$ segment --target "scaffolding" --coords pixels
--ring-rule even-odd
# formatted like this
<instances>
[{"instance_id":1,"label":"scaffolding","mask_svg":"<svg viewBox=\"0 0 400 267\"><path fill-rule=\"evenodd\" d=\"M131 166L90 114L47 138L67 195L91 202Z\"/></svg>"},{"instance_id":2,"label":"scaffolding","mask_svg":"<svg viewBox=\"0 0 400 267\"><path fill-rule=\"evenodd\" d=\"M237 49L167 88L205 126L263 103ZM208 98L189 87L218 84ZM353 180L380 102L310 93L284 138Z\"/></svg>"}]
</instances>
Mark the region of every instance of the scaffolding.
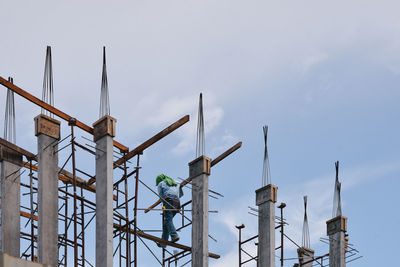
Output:
<instances>
[{"instance_id":1,"label":"scaffolding","mask_svg":"<svg viewBox=\"0 0 400 267\"><path fill-rule=\"evenodd\" d=\"M30 101L47 112L62 119L68 123L70 133L59 140L50 145L60 147L57 151L59 158L58 181L58 262L59 266L96 266L92 258L88 257L87 249L93 238L94 220L96 216L96 205L94 195L96 191L96 177L92 174L94 170L87 167L95 160L96 148L92 140L93 129L84 123L36 97L14 84L0 77L0 83L11 91ZM159 200L147 209L139 208L138 199L145 189L159 198L158 194L140 178L140 159L145 150L189 121L188 114L167 127L132 150L118 142L114 140L114 149L113 216L114 263L118 261L118 266L138 266L138 247L139 241L152 254L161 266L177 265L179 261L185 261L184 265L190 262L191 247L176 243L169 242L150 234L138 227L138 210L144 210L145 214L151 210L157 211L156 207L160 202ZM20 153L26 158L21 169L21 194L24 199L21 203L29 203L21 206L21 252L21 257L34 262L38 262L38 159L36 155L0 138L1 144ZM191 200L182 205L180 212L181 224L178 230L184 230L191 226ZM161 243L173 247L174 251L163 249L160 259L149 245L148 241ZM210 165L213 166L241 147L241 142L239 142L213 160ZM181 186L189 186L192 178L182 179ZM209 253L210 258L220 258L217 254Z\"/></svg>"}]
</instances>

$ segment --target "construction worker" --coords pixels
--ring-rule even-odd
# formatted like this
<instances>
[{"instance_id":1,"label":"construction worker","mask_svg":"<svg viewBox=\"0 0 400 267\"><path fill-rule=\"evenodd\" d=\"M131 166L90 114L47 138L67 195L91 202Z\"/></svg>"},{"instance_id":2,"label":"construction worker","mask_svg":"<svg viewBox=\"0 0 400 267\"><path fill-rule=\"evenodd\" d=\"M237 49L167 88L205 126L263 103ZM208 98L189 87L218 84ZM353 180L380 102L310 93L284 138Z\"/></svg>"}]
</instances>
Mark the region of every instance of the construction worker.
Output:
<instances>
[{"instance_id":1,"label":"construction worker","mask_svg":"<svg viewBox=\"0 0 400 267\"><path fill-rule=\"evenodd\" d=\"M173 218L179 211L180 207L180 203L179 199L183 194L182 190L178 184L171 178L163 174L161 174L156 177L156 184L158 191L159 196L161 201L163 205L163 226L162 239L168 241L170 235L171 237L171 242L176 242L179 240L179 236L176 231L175 227L173 223ZM157 243L158 246L163 248L167 245L163 244Z\"/></svg>"}]
</instances>

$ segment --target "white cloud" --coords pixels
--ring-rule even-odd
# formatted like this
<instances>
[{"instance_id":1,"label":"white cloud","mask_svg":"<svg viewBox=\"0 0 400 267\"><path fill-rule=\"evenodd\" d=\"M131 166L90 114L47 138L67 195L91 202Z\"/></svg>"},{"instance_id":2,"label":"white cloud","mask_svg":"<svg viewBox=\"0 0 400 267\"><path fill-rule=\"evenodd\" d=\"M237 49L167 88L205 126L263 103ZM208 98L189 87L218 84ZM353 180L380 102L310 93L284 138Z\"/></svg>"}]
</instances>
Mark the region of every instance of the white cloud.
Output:
<instances>
[{"instance_id":1,"label":"white cloud","mask_svg":"<svg viewBox=\"0 0 400 267\"><path fill-rule=\"evenodd\" d=\"M218 138L217 136L216 141L216 145L214 145L212 150L210 154L211 156L218 155L223 152L225 151L236 143L239 139L231 132L227 130L225 130L225 132L222 136Z\"/></svg>"},{"instance_id":2,"label":"white cloud","mask_svg":"<svg viewBox=\"0 0 400 267\"><path fill-rule=\"evenodd\" d=\"M101 5L93 9L91 0L78 10L71 4L57 4L47 1L38 1L49 7L51 11L40 8L40 4L36 5L8 2L3 9L19 11L6 13L0 19L0 24L4 25L4 35L10 37L0 42L1 76L15 75L16 83L31 92L40 86L43 74L44 50L46 44L53 44L56 106L90 125L97 117L101 72L101 45L107 44L111 112L118 120L118 133L124 133L126 139L135 139L145 131L155 132L189 112L196 122L197 94L203 88L209 88L207 92L213 92L218 103L206 109L206 132L215 129L223 116L223 103L243 94L257 93L255 88L266 88L257 82L289 77L291 71L302 73L309 71L325 61L350 52L359 54L398 73L400 69L400 50L399 27L393 27L399 23L397 11L400 7L398 1L346 1L324 2L313 0L302 3L255 1L246 4L241 1L206 1L199 3L186 3L182 1L167 4L162 1L151 3L138 3L124 0L116 7ZM192 150L193 127L189 130L184 129L175 152ZM270 88L269 100L286 88ZM314 98L314 91L306 94L306 101L311 102ZM75 23L71 23L69 14L74 14ZM28 132L22 128L17 134ZM87 19L88 10L92 19ZM28 39L31 45L25 46Z\"/></svg>"},{"instance_id":3,"label":"white cloud","mask_svg":"<svg viewBox=\"0 0 400 267\"><path fill-rule=\"evenodd\" d=\"M186 127L177 133L180 139L180 141L176 147L172 151L174 154L181 155L195 150L197 125L198 117L198 96L192 96L188 106L186 107L190 114L191 120ZM204 95L203 93L204 121L206 150L207 152L208 136L220 123L223 117L223 109L217 103L216 97L211 93Z\"/></svg>"},{"instance_id":4,"label":"white cloud","mask_svg":"<svg viewBox=\"0 0 400 267\"><path fill-rule=\"evenodd\" d=\"M308 72L311 68L328 59L328 55L327 54L319 53L321 54L316 53L304 58L300 64L301 66L298 68L304 73Z\"/></svg>"},{"instance_id":5,"label":"white cloud","mask_svg":"<svg viewBox=\"0 0 400 267\"><path fill-rule=\"evenodd\" d=\"M248 214L249 209L248 206L254 206L253 203L248 203L249 199L254 199L254 196L242 196L231 205L235 208L221 209L220 214L216 220L223 224L226 228L230 230L232 240L233 240L231 247L228 253L224 254L221 258L211 265L213 267L221 267L236 266L238 263L238 253L237 248L238 230L232 226L237 226L243 224L246 226L242 231L242 240L247 239L256 235L258 226L257 225L258 222L256 217L252 215ZM256 247L253 242L249 242L242 248L249 254L254 256L257 254ZM250 262L245 266L256 267L255 262ZM250 258L243 253L242 256L244 260Z\"/></svg>"}]
</instances>

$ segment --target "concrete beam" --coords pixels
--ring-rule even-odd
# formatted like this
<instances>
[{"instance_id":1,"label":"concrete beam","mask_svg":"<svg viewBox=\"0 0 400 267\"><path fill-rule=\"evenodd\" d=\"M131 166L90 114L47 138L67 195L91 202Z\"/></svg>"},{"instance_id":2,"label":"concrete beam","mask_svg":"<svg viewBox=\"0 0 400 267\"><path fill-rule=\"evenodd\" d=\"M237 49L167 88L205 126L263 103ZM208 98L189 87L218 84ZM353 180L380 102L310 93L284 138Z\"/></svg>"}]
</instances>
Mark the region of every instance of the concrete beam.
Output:
<instances>
[{"instance_id":1,"label":"concrete beam","mask_svg":"<svg viewBox=\"0 0 400 267\"><path fill-rule=\"evenodd\" d=\"M256 204L258 207L258 267L275 267L275 204L277 200L277 187L271 184L256 190Z\"/></svg>"},{"instance_id":2,"label":"concrete beam","mask_svg":"<svg viewBox=\"0 0 400 267\"><path fill-rule=\"evenodd\" d=\"M109 116L104 116L93 124L94 130L94 140L96 143L96 267L113 267L113 138L115 135L115 126L116 120Z\"/></svg>"},{"instance_id":3,"label":"concrete beam","mask_svg":"<svg viewBox=\"0 0 400 267\"><path fill-rule=\"evenodd\" d=\"M0 196L1 206L0 245L0 252L7 253L12 256L16 257L20 257L20 177L20 169L22 165L22 155L19 153L3 145L0 145L0 181L1 185Z\"/></svg>"},{"instance_id":4,"label":"concrete beam","mask_svg":"<svg viewBox=\"0 0 400 267\"><path fill-rule=\"evenodd\" d=\"M58 266L58 153L56 153L58 146L57 142L60 138L60 122L50 117L41 114L35 118L35 132L38 142L38 212L39 216L38 231L38 246L39 262L54 267Z\"/></svg>"},{"instance_id":5,"label":"concrete beam","mask_svg":"<svg viewBox=\"0 0 400 267\"><path fill-rule=\"evenodd\" d=\"M209 179L211 164L210 158L202 156L189 163L189 176L192 180L192 267L208 267L208 235L209 231L208 226L208 213L209 201L208 199Z\"/></svg>"}]
</instances>

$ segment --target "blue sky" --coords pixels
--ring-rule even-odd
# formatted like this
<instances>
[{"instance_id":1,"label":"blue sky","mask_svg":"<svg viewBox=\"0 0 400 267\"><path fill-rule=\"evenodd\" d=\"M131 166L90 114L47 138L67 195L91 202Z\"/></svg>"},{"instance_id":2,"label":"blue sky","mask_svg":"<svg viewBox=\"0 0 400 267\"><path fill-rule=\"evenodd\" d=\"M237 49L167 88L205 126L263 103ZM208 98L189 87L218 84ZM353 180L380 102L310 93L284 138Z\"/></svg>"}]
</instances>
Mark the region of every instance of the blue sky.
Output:
<instances>
[{"instance_id":1,"label":"blue sky","mask_svg":"<svg viewBox=\"0 0 400 267\"><path fill-rule=\"evenodd\" d=\"M237 263L237 230L233 227L244 222L247 226L244 234L249 236L256 233L257 218L248 214L248 206L254 206L255 190L261 186L263 148L262 125L269 124L269 146L272 180L278 187L278 201L287 203L288 232L297 242L301 241L303 195L309 195L309 217L312 246L318 255L328 252L328 247L318 239L325 236L325 221L331 218L334 177L334 161L339 160L342 185L343 214L347 216L350 240L364 257L348 266L394 266L395 259L387 256L396 254L400 216L395 212L399 199L398 193L400 166L398 118L400 90L400 19L398 12L400 5L397 1L305 1L301 2L279 1L153 1L117 1L112 4L105 1L72 1L61 3L49 1L9 1L0 3L1 10L6 10L0 18L0 76L13 76L16 84L37 96L41 95L46 45L52 45L55 92L55 106L89 124L97 120L101 80L101 54L103 45L107 46L107 64L112 116L117 117L117 140L132 148L187 113L191 115L190 122L146 151L142 161L142 180L153 186L154 176L161 172L184 179L188 174L188 163L195 158L195 140L196 114L199 92L204 93L206 132L206 155L214 157L238 141L243 141L243 147L211 170L210 187L226 196L218 200L210 199L210 208L220 212L210 215L210 232L219 242L210 241L210 250L221 255L221 260L210 262L213 267L232 266ZM36 145L33 133L33 119L41 110L17 96L17 144L34 152ZM159 228L159 213L148 215L141 214L139 225L143 228ZM141 245L138 266L156 266L157 262ZM148 207L156 198L144 188L139 207ZM81 163L93 171L93 161L85 158ZM285 252L288 257L295 255L294 246L289 246ZM189 244L190 232L182 233L183 243ZM0 90L0 98L4 104L6 90ZM61 133L66 137L68 130L65 122ZM4 115L4 107L1 103L0 116ZM186 189L185 201L191 193Z\"/></svg>"}]
</instances>

